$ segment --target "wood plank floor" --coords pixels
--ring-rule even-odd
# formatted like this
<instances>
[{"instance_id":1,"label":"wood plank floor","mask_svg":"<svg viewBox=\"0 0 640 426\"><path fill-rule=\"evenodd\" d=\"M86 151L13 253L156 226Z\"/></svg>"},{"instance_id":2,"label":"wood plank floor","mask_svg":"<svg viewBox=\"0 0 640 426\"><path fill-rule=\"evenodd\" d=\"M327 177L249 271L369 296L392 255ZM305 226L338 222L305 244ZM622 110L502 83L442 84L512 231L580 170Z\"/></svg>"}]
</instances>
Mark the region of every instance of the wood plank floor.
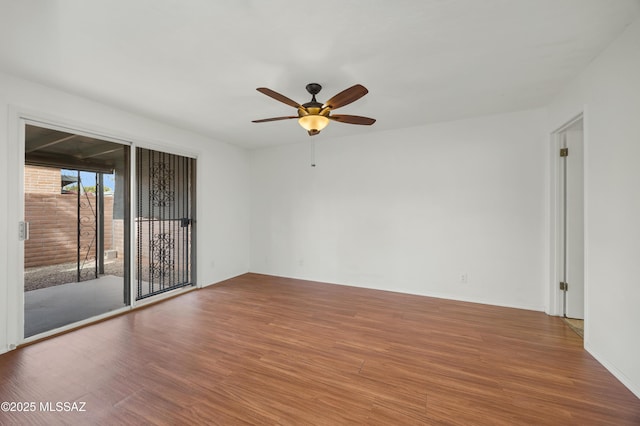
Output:
<instances>
[{"instance_id":1,"label":"wood plank floor","mask_svg":"<svg viewBox=\"0 0 640 426\"><path fill-rule=\"evenodd\" d=\"M640 424L640 401L582 349L582 340L560 319L542 313L250 274L246 275L4 354L0 358L0 401L27 402L86 402L85 412L40 412L0 412L0 424L253 424L326 425L365 424L396 425L407 424L516 425L520 424L609 425Z\"/></svg>"}]
</instances>

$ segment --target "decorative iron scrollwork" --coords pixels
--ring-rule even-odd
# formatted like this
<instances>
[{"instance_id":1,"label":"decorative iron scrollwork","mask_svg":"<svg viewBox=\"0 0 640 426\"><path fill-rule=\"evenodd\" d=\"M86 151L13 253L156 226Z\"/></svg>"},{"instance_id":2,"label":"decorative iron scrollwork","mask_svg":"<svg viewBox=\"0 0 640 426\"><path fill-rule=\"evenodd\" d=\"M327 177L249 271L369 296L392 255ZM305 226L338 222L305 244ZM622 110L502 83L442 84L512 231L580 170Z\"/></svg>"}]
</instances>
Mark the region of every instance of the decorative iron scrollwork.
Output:
<instances>
[{"instance_id":1,"label":"decorative iron scrollwork","mask_svg":"<svg viewBox=\"0 0 640 426\"><path fill-rule=\"evenodd\" d=\"M172 254L174 249L174 240L169 233L160 233L158 234L154 234L152 240L150 241L151 255L150 273L153 277L158 278L167 277L174 271L175 267Z\"/></svg>"},{"instance_id":2,"label":"decorative iron scrollwork","mask_svg":"<svg viewBox=\"0 0 640 426\"><path fill-rule=\"evenodd\" d=\"M191 248L192 238L192 188L191 181L194 171L194 160L180 156L137 147L136 155L137 183L137 215L136 220L137 246L137 260L136 264L137 292L136 301L141 299L193 284Z\"/></svg>"},{"instance_id":3,"label":"decorative iron scrollwork","mask_svg":"<svg viewBox=\"0 0 640 426\"><path fill-rule=\"evenodd\" d=\"M153 205L159 207L171 206L174 201L174 191L170 189L173 187L174 172L166 163L160 162L155 162L151 169L151 185L150 194Z\"/></svg>"}]
</instances>

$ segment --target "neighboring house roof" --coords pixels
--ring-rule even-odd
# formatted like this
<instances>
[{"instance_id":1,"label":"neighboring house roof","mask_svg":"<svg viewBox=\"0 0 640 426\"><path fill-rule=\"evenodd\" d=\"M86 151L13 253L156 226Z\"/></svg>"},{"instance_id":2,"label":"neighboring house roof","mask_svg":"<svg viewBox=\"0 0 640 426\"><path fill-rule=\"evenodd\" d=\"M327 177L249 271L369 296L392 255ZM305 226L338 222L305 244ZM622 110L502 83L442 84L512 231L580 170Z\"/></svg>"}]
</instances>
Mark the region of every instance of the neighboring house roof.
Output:
<instances>
[{"instance_id":1,"label":"neighboring house roof","mask_svg":"<svg viewBox=\"0 0 640 426\"><path fill-rule=\"evenodd\" d=\"M77 176L68 175L62 174L61 177L61 183L62 187L72 183L77 183L78 179Z\"/></svg>"}]
</instances>

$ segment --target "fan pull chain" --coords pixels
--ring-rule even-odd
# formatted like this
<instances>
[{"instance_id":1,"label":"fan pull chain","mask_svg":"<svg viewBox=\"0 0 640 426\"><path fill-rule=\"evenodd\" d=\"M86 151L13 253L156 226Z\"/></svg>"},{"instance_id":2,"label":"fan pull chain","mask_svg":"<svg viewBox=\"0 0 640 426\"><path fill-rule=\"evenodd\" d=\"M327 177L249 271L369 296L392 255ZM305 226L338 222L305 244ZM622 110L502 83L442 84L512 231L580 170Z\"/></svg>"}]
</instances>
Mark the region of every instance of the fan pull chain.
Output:
<instances>
[{"instance_id":1,"label":"fan pull chain","mask_svg":"<svg viewBox=\"0 0 640 426\"><path fill-rule=\"evenodd\" d=\"M315 141L312 140L310 143L310 151L311 163L311 167L316 167L315 156Z\"/></svg>"}]
</instances>

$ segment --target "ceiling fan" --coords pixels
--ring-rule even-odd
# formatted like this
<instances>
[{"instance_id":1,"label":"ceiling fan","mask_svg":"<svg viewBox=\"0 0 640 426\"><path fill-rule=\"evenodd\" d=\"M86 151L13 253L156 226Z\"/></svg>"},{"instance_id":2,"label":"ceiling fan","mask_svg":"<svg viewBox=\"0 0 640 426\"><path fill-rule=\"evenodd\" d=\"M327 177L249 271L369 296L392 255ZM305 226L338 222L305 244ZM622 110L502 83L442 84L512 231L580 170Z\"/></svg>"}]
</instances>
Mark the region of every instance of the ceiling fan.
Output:
<instances>
[{"instance_id":1,"label":"ceiling fan","mask_svg":"<svg viewBox=\"0 0 640 426\"><path fill-rule=\"evenodd\" d=\"M255 120L251 122L258 123L290 119L298 119L299 124L306 130L310 136L315 136L328 125L330 120L349 124L368 125L375 123L376 119L360 116L339 114L331 115L331 112L336 109L349 104L359 99L369 92L364 86L357 84L335 95L324 104L317 102L316 96L322 88L321 84L311 83L306 86L306 90L312 95L311 101L301 105L285 96L270 89L262 87L255 89L266 95L297 109L298 116L286 116Z\"/></svg>"}]
</instances>

